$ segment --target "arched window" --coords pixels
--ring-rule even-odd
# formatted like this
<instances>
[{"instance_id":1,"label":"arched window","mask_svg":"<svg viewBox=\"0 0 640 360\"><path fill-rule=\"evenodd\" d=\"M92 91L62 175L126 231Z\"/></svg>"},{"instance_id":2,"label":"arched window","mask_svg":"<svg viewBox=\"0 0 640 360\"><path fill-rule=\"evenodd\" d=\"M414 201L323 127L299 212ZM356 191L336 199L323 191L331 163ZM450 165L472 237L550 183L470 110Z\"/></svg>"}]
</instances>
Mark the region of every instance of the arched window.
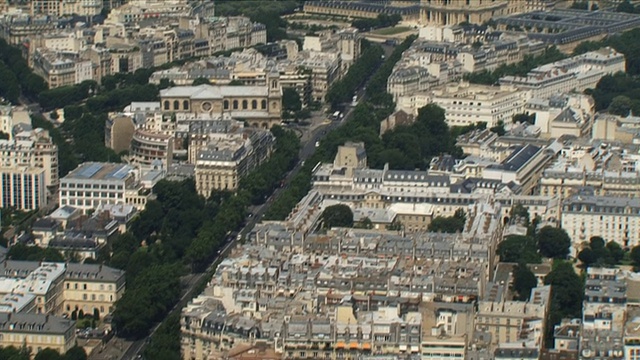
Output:
<instances>
[{"instance_id":1,"label":"arched window","mask_svg":"<svg viewBox=\"0 0 640 360\"><path fill-rule=\"evenodd\" d=\"M179 101L177 100L175 100L173 104L173 110L179 110Z\"/></svg>"},{"instance_id":2,"label":"arched window","mask_svg":"<svg viewBox=\"0 0 640 360\"><path fill-rule=\"evenodd\" d=\"M224 110L228 110L229 108L229 102L228 100L224 100L223 105Z\"/></svg>"},{"instance_id":3,"label":"arched window","mask_svg":"<svg viewBox=\"0 0 640 360\"><path fill-rule=\"evenodd\" d=\"M189 110L189 102L188 100L184 100L183 103L183 109L185 110Z\"/></svg>"},{"instance_id":4,"label":"arched window","mask_svg":"<svg viewBox=\"0 0 640 360\"><path fill-rule=\"evenodd\" d=\"M262 100L261 103L261 109L266 109L267 107L267 100Z\"/></svg>"},{"instance_id":5,"label":"arched window","mask_svg":"<svg viewBox=\"0 0 640 360\"><path fill-rule=\"evenodd\" d=\"M243 100L242 103L242 109L247 109L248 107L248 102L247 100Z\"/></svg>"},{"instance_id":6,"label":"arched window","mask_svg":"<svg viewBox=\"0 0 640 360\"><path fill-rule=\"evenodd\" d=\"M167 100L165 100L164 103L164 110L169 110L170 108L170 102Z\"/></svg>"},{"instance_id":7,"label":"arched window","mask_svg":"<svg viewBox=\"0 0 640 360\"><path fill-rule=\"evenodd\" d=\"M238 109L238 102L237 100L233 100L233 107L234 111L236 109Z\"/></svg>"},{"instance_id":8,"label":"arched window","mask_svg":"<svg viewBox=\"0 0 640 360\"><path fill-rule=\"evenodd\" d=\"M251 107L253 109L257 109L257 100L252 100Z\"/></svg>"}]
</instances>

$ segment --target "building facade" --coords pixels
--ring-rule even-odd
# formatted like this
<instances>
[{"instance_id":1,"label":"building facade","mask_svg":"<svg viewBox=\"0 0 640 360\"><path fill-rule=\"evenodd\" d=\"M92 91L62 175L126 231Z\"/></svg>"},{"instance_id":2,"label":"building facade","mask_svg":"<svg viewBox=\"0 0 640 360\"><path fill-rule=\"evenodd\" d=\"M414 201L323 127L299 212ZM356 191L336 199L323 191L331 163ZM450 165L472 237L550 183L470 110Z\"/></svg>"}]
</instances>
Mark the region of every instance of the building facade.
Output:
<instances>
[{"instance_id":1,"label":"building facade","mask_svg":"<svg viewBox=\"0 0 640 360\"><path fill-rule=\"evenodd\" d=\"M267 86L216 86L210 85L188 86L181 86L160 90L161 108L163 112L201 113L220 114L229 113L232 117L244 119L253 126L267 129L276 124L280 124L282 105L282 91L280 87L278 78L271 78Z\"/></svg>"}]
</instances>

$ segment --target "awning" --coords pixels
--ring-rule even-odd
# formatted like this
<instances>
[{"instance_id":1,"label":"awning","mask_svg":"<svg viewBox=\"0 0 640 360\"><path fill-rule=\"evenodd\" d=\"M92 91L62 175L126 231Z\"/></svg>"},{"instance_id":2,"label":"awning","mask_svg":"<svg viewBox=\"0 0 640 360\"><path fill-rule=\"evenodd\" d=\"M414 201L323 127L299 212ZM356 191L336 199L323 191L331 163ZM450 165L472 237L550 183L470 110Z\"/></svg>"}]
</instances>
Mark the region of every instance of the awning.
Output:
<instances>
[{"instance_id":1,"label":"awning","mask_svg":"<svg viewBox=\"0 0 640 360\"><path fill-rule=\"evenodd\" d=\"M369 343L363 343L362 348L364 350L370 350L371 348L371 344Z\"/></svg>"},{"instance_id":2,"label":"awning","mask_svg":"<svg viewBox=\"0 0 640 360\"><path fill-rule=\"evenodd\" d=\"M416 353L420 352L420 350L419 346L417 346L413 345L412 347L411 345L411 351L412 353Z\"/></svg>"},{"instance_id":3,"label":"awning","mask_svg":"<svg viewBox=\"0 0 640 360\"><path fill-rule=\"evenodd\" d=\"M357 349L358 347L358 343L356 342L351 342L349 345L350 349Z\"/></svg>"},{"instance_id":4,"label":"awning","mask_svg":"<svg viewBox=\"0 0 640 360\"><path fill-rule=\"evenodd\" d=\"M340 341L341 342L337 342L336 347L337 348L343 348L347 345L344 342Z\"/></svg>"},{"instance_id":5,"label":"awning","mask_svg":"<svg viewBox=\"0 0 640 360\"><path fill-rule=\"evenodd\" d=\"M399 345L399 350L402 351L406 351L407 349L407 345Z\"/></svg>"}]
</instances>

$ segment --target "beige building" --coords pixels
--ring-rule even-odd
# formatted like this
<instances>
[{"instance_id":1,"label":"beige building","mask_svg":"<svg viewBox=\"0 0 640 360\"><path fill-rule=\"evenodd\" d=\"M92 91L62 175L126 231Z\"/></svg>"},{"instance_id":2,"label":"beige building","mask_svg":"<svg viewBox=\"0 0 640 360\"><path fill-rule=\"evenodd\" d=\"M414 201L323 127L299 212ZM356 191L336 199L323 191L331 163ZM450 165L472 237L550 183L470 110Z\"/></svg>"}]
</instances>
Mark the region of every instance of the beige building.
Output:
<instances>
[{"instance_id":1,"label":"beige building","mask_svg":"<svg viewBox=\"0 0 640 360\"><path fill-rule=\"evenodd\" d=\"M260 129L247 129L237 136L231 135L212 140L198 151L195 161L195 167L196 189L201 196L209 197L214 190L226 190L235 191L239 185L239 180L267 160L273 151L274 137L270 132Z\"/></svg>"},{"instance_id":2,"label":"beige building","mask_svg":"<svg viewBox=\"0 0 640 360\"><path fill-rule=\"evenodd\" d=\"M500 0L420 0L420 22L424 25L453 25L465 22L479 25L495 17L505 16L533 10L546 10L554 1L538 0L520 0L516 1Z\"/></svg>"},{"instance_id":3,"label":"beige building","mask_svg":"<svg viewBox=\"0 0 640 360\"><path fill-rule=\"evenodd\" d=\"M277 76L269 79L269 86L218 86L208 85L171 87L160 91L161 110L166 113L176 112L185 113L200 113L221 114L226 113L237 119L244 119L252 126L267 129L274 125L279 124L281 120L282 92Z\"/></svg>"},{"instance_id":4,"label":"beige building","mask_svg":"<svg viewBox=\"0 0 640 360\"><path fill-rule=\"evenodd\" d=\"M64 277L64 283L63 296L64 302L63 313L69 314L75 310L81 310L86 314L93 314L96 309L102 317L113 312L115 304L124 294L125 288L125 275L124 271L97 264L81 264L71 263L67 265Z\"/></svg>"},{"instance_id":5,"label":"beige building","mask_svg":"<svg viewBox=\"0 0 640 360\"><path fill-rule=\"evenodd\" d=\"M640 244L640 202L635 198L629 198L605 196L575 195L565 200L562 205L562 213L561 226L572 239L572 248L574 256L582 248L582 244L594 236L600 236L608 241L613 241L625 248L630 248Z\"/></svg>"},{"instance_id":6,"label":"beige building","mask_svg":"<svg viewBox=\"0 0 640 360\"><path fill-rule=\"evenodd\" d=\"M38 15L59 16L68 15L93 16L100 14L103 8L103 0L66 0L62 1L58 0L31 0L31 15Z\"/></svg>"},{"instance_id":7,"label":"beige building","mask_svg":"<svg viewBox=\"0 0 640 360\"><path fill-rule=\"evenodd\" d=\"M532 289L530 298L528 302L508 301L479 301L474 325L476 330L491 333L491 342L489 348L493 350L499 348L510 348L516 344L518 348L536 349L541 350L545 331L545 325L550 305L550 298L551 290L549 285Z\"/></svg>"},{"instance_id":8,"label":"beige building","mask_svg":"<svg viewBox=\"0 0 640 360\"><path fill-rule=\"evenodd\" d=\"M76 345L75 322L71 320L42 314L10 313L1 312L0 315L0 347L7 347L12 346L19 349L25 346L31 351L32 357L40 351L46 348L50 348L63 354Z\"/></svg>"}]
</instances>

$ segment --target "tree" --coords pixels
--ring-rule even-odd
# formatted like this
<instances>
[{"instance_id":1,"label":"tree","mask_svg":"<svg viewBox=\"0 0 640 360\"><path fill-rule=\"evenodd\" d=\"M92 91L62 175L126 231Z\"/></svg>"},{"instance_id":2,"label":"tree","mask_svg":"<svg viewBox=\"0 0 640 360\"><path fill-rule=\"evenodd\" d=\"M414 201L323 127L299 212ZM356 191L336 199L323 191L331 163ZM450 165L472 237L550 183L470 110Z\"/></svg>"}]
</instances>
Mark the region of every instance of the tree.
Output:
<instances>
[{"instance_id":1,"label":"tree","mask_svg":"<svg viewBox=\"0 0 640 360\"><path fill-rule=\"evenodd\" d=\"M631 259L633 263L636 268L640 268L640 245L637 245L631 249L630 256Z\"/></svg>"},{"instance_id":2,"label":"tree","mask_svg":"<svg viewBox=\"0 0 640 360\"><path fill-rule=\"evenodd\" d=\"M349 206L341 204L329 206L322 212L322 217L324 224L324 228L343 227L353 227L353 213Z\"/></svg>"},{"instance_id":3,"label":"tree","mask_svg":"<svg viewBox=\"0 0 640 360\"><path fill-rule=\"evenodd\" d=\"M527 208L522 205L521 203L516 203L512 208L510 213L510 217L512 221L516 223L520 222L525 226L529 226L530 218L529 212Z\"/></svg>"},{"instance_id":4,"label":"tree","mask_svg":"<svg viewBox=\"0 0 640 360\"><path fill-rule=\"evenodd\" d=\"M59 118L59 115L57 111L52 111L50 114L51 119L56 120L60 119Z\"/></svg>"},{"instance_id":5,"label":"tree","mask_svg":"<svg viewBox=\"0 0 640 360\"><path fill-rule=\"evenodd\" d=\"M537 249L536 242L534 238L527 236L515 235L511 235L498 244L497 253L500 257L500 262L509 262L530 264L531 263L540 263L541 259L540 254L538 254Z\"/></svg>"},{"instance_id":6,"label":"tree","mask_svg":"<svg viewBox=\"0 0 640 360\"><path fill-rule=\"evenodd\" d=\"M521 301L525 301L529 299L530 295L532 289L537 286L537 279L531 270L527 266L526 264L521 262L514 269L513 274L514 278L513 289L517 294L516 299Z\"/></svg>"},{"instance_id":7,"label":"tree","mask_svg":"<svg viewBox=\"0 0 640 360\"><path fill-rule=\"evenodd\" d=\"M299 111L302 107L302 103L299 95L295 88L285 88L283 90L282 105L284 110L291 111Z\"/></svg>"},{"instance_id":8,"label":"tree","mask_svg":"<svg viewBox=\"0 0 640 360\"><path fill-rule=\"evenodd\" d=\"M562 317L580 317L582 310L582 303L584 291L583 288L584 287L582 279L575 272L571 263L567 261L556 261L551 272L545 277L545 284L552 286L552 302L557 305L557 310L561 313Z\"/></svg>"},{"instance_id":9,"label":"tree","mask_svg":"<svg viewBox=\"0 0 640 360\"><path fill-rule=\"evenodd\" d=\"M36 354L34 360L62 360L63 358L57 351L50 348L45 348Z\"/></svg>"},{"instance_id":10,"label":"tree","mask_svg":"<svg viewBox=\"0 0 640 360\"><path fill-rule=\"evenodd\" d=\"M447 217L435 217L429 225L428 230L432 232L438 232L451 233L462 232L466 219L466 215L463 209L457 209L453 216Z\"/></svg>"},{"instance_id":11,"label":"tree","mask_svg":"<svg viewBox=\"0 0 640 360\"><path fill-rule=\"evenodd\" d=\"M589 247L585 247L585 248L581 250L578 254L578 259L587 267L591 266L597 262L599 258L598 257L596 253Z\"/></svg>"},{"instance_id":12,"label":"tree","mask_svg":"<svg viewBox=\"0 0 640 360\"><path fill-rule=\"evenodd\" d=\"M571 246L571 240L567 233L562 229L549 226L545 226L536 234L536 238L538 245L538 249L543 256L550 258L565 259L569 254L569 250Z\"/></svg>"},{"instance_id":13,"label":"tree","mask_svg":"<svg viewBox=\"0 0 640 360\"><path fill-rule=\"evenodd\" d=\"M489 130L494 133L495 133L499 136L503 136L506 132L504 128L504 122L501 120L499 120L496 126L490 128Z\"/></svg>"},{"instance_id":14,"label":"tree","mask_svg":"<svg viewBox=\"0 0 640 360\"><path fill-rule=\"evenodd\" d=\"M66 352L63 358L63 360L87 360L87 355L85 351L82 347L78 346L74 346Z\"/></svg>"},{"instance_id":15,"label":"tree","mask_svg":"<svg viewBox=\"0 0 640 360\"><path fill-rule=\"evenodd\" d=\"M209 80L209 79L203 77L199 77L195 79L194 80L192 84L193 86L204 85L202 84L209 85L211 84Z\"/></svg>"},{"instance_id":16,"label":"tree","mask_svg":"<svg viewBox=\"0 0 640 360\"><path fill-rule=\"evenodd\" d=\"M630 13L634 13L637 11L636 10L633 4L631 4L629 0L624 0L623 2L619 3L615 10L618 12Z\"/></svg>"},{"instance_id":17,"label":"tree","mask_svg":"<svg viewBox=\"0 0 640 360\"><path fill-rule=\"evenodd\" d=\"M545 285L551 285L551 301L549 315L547 322L546 337L548 341L552 340L554 327L564 318L580 318L582 313L582 305L584 290L584 284L582 279L575 272L571 263L567 261L557 260L554 262L552 271L545 277Z\"/></svg>"},{"instance_id":18,"label":"tree","mask_svg":"<svg viewBox=\"0 0 640 360\"><path fill-rule=\"evenodd\" d=\"M611 114L617 115L625 117L629 115L632 107L632 102L630 98L626 96L621 95L613 98L608 108L608 112Z\"/></svg>"}]
</instances>

